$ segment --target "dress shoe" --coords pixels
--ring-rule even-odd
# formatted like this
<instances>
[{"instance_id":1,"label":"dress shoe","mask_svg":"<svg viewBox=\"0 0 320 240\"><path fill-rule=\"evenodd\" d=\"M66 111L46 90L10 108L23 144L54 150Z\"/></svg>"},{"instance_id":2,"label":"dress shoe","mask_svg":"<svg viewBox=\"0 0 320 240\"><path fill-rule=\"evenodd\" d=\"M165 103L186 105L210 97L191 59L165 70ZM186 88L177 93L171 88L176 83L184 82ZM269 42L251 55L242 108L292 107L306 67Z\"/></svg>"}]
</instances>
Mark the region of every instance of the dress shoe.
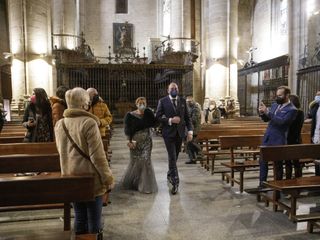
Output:
<instances>
[{"instance_id":1,"label":"dress shoe","mask_svg":"<svg viewBox=\"0 0 320 240\"><path fill-rule=\"evenodd\" d=\"M178 185L173 185L171 191L172 195L175 195L178 191Z\"/></svg>"},{"instance_id":2,"label":"dress shoe","mask_svg":"<svg viewBox=\"0 0 320 240\"><path fill-rule=\"evenodd\" d=\"M186 161L185 164L196 164L196 161Z\"/></svg>"}]
</instances>

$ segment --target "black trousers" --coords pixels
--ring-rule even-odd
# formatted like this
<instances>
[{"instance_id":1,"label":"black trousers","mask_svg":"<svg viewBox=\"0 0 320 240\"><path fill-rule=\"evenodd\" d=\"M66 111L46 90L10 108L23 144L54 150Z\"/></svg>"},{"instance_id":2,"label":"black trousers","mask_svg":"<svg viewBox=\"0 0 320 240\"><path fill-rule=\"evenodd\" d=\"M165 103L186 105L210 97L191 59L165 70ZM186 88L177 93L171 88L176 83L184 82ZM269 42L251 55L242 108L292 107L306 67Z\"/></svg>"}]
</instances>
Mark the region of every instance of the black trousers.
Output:
<instances>
[{"instance_id":1,"label":"black trousers","mask_svg":"<svg viewBox=\"0 0 320 240\"><path fill-rule=\"evenodd\" d=\"M177 161L180 151L181 151L182 139L177 133L175 137L164 137L164 140L166 148L168 155L168 167L169 169L167 173L168 180L174 185L178 185L179 183L179 176L177 166Z\"/></svg>"},{"instance_id":2,"label":"black trousers","mask_svg":"<svg viewBox=\"0 0 320 240\"><path fill-rule=\"evenodd\" d=\"M197 135L193 135L193 137L192 141L188 142L186 142L186 149L189 156L190 161L194 161L193 160L196 156L197 154L201 153L202 150L196 139Z\"/></svg>"}]
</instances>

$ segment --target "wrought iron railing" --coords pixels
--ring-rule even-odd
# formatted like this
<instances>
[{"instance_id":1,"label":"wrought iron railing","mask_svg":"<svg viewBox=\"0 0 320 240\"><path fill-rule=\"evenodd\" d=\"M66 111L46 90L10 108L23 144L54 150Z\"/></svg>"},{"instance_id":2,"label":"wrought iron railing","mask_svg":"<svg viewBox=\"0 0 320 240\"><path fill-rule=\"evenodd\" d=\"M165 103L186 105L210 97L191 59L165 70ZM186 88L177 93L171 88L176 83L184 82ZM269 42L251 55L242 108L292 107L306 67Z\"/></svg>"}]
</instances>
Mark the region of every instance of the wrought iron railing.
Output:
<instances>
[{"instance_id":1,"label":"wrought iron railing","mask_svg":"<svg viewBox=\"0 0 320 240\"><path fill-rule=\"evenodd\" d=\"M177 83L182 95L192 94L193 69L192 66L187 66L159 64L72 64L62 64L57 67L58 86L62 84L71 88L78 86L86 89L90 87L93 87L97 89L100 95L108 104L111 110L112 111L116 110L116 103L125 102L134 103L134 100L141 95L147 98L148 106L155 108L160 97L167 95L167 87L172 80Z\"/></svg>"},{"instance_id":2,"label":"wrought iron railing","mask_svg":"<svg viewBox=\"0 0 320 240\"><path fill-rule=\"evenodd\" d=\"M306 113L309 111L309 103L313 100L316 93L316 92L320 90L320 65L316 66L314 66L303 69L300 69L297 74L297 78L298 82L297 87L297 91L300 98L303 111Z\"/></svg>"}]
</instances>

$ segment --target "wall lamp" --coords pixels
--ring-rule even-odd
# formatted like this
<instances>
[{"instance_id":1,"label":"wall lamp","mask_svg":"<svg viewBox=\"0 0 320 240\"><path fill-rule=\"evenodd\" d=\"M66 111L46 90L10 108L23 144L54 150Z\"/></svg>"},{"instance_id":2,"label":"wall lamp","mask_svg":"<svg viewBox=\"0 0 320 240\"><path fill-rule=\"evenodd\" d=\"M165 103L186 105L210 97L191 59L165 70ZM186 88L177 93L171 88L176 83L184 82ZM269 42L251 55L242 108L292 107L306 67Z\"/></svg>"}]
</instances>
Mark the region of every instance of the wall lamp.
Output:
<instances>
[{"instance_id":1,"label":"wall lamp","mask_svg":"<svg viewBox=\"0 0 320 240\"><path fill-rule=\"evenodd\" d=\"M9 52L3 52L3 55L4 59L8 59L14 56L15 55Z\"/></svg>"}]
</instances>

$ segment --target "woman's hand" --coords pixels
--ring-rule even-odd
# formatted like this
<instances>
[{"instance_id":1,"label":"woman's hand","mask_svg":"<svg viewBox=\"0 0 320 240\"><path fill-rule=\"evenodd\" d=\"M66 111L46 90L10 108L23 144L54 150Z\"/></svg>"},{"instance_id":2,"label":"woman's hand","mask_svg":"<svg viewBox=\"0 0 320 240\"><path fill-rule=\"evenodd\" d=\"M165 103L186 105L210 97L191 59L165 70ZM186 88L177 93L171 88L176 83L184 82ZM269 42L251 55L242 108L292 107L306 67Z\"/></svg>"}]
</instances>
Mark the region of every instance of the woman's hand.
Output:
<instances>
[{"instance_id":1,"label":"woman's hand","mask_svg":"<svg viewBox=\"0 0 320 240\"><path fill-rule=\"evenodd\" d=\"M107 191L110 192L113 188L114 190L115 185L114 181L113 183L109 185Z\"/></svg>"},{"instance_id":2,"label":"woman's hand","mask_svg":"<svg viewBox=\"0 0 320 240\"><path fill-rule=\"evenodd\" d=\"M29 120L27 125L28 125L29 128L31 128L35 127L36 124L35 124L34 120Z\"/></svg>"},{"instance_id":3,"label":"woman's hand","mask_svg":"<svg viewBox=\"0 0 320 240\"><path fill-rule=\"evenodd\" d=\"M130 149L134 149L135 147L135 142L128 142L127 145Z\"/></svg>"}]
</instances>

